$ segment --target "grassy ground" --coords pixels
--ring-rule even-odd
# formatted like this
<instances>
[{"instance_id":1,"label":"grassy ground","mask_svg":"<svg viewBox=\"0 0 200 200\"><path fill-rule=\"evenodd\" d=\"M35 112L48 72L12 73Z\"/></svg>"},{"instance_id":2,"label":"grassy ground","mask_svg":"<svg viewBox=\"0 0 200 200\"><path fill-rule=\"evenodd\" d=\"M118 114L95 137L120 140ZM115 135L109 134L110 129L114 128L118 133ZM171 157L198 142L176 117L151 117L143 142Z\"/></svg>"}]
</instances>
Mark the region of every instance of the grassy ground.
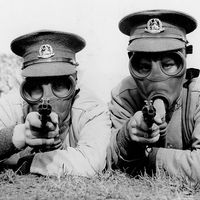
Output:
<instances>
[{"instance_id":1,"label":"grassy ground","mask_svg":"<svg viewBox=\"0 0 200 200\"><path fill-rule=\"evenodd\" d=\"M59 179L57 178L41 177L33 175L16 175L12 170L8 170L0 174L0 199L4 200L9 199L27 200L32 199L36 200L52 199L50 200L59 199L86 199L90 200L99 199L115 200L113 199L142 200L200 200L200 184L192 184L184 180L170 177L165 174L162 174L157 177L150 177L146 175L135 178L131 178L124 174L119 172L102 174L92 178L91 179L87 178L71 176L66 176Z\"/></svg>"}]
</instances>

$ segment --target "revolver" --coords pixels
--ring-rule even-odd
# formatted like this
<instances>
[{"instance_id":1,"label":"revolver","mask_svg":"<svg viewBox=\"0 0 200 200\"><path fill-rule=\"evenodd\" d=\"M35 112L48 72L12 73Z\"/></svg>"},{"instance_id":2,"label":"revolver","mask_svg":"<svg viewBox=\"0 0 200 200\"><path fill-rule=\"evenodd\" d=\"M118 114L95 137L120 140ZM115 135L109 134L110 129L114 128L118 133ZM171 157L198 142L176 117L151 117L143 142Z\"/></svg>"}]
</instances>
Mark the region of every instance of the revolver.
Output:
<instances>
[{"instance_id":1,"label":"revolver","mask_svg":"<svg viewBox=\"0 0 200 200\"><path fill-rule=\"evenodd\" d=\"M45 129L47 121L48 121L50 117L49 116L52 110L52 108L50 104L49 105L49 100L43 99L42 98L42 102L38 105L38 111L40 115L40 119L42 124L41 126L44 130Z\"/></svg>"},{"instance_id":2,"label":"revolver","mask_svg":"<svg viewBox=\"0 0 200 200\"><path fill-rule=\"evenodd\" d=\"M142 113L143 113L144 120L149 128L151 128L153 124L155 115L156 115L156 110L154 106L153 105L153 101L151 100L145 100L145 104L142 109Z\"/></svg>"}]
</instances>

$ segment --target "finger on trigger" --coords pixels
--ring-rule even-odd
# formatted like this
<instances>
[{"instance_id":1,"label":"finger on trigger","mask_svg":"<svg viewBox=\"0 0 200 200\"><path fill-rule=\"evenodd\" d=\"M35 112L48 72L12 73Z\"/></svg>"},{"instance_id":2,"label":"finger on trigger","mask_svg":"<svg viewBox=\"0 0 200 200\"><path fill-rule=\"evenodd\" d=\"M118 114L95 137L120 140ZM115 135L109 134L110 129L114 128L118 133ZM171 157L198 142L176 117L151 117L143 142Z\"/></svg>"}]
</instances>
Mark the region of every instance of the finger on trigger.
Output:
<instances>
[{"instance_id":1,"label":"finger on trigger","mask_svg":"<svg viewBox=\"0 0 200 200\"><path fill-rule=\"evenodd\" d=\"M58 116L55 112L51 112L50 115L51 120L54 124L58 124Z\"/></svg>"},{"instance_id":2,"label":"finger on trigger","mask_svg":"<svg viewBox=\"0 0 200 200\"><path fill-rule=\"evenodd\" d=\"M40 117L38 112L30 112L27 116L25 122L26 127L30 127L39 128L41 127L41 122Z\"/></svg>"}]
</instances>

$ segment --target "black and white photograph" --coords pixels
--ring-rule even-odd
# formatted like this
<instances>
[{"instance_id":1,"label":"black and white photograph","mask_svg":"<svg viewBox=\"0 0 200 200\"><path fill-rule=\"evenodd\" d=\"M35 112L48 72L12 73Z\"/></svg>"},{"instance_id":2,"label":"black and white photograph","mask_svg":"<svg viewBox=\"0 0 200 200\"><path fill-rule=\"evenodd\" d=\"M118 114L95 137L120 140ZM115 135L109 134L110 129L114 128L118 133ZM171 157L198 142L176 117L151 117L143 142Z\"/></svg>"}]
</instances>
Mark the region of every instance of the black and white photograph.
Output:
<instances>
[{"instance_id":1,"label":"black and white photograph","mask_svg":"<svg viewBox=\"0 0 200 200\"><path fill-rule=\"evenodd\" d=\"M200 52L200 15L198 1L178 0L81 0L5 0L0 0L0 20L1 24L0 41L0 199L5 200L17 199L22 200L66 199L73 200L78 199L97 200L200 200L200 66L199 62Z\"/></svg>"}]
</instances>

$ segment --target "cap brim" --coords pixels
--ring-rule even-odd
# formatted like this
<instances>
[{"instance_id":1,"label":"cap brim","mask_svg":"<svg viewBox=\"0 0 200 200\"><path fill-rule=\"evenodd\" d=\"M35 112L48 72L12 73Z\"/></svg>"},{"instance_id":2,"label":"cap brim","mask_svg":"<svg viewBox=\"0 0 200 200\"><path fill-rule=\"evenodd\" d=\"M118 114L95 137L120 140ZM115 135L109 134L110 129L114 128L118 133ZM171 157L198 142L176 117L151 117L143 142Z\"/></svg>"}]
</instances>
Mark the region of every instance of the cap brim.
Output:
<instances>
[{"instance_id":1,"label":"cap brim","mask_svg":"<svg viewBox=\"0 0 200 200\"><path fill-rule=\"evenodd\" d=\"M120 20L119 24L119 28L121 32L127 35L130 35L131 30L134 26L138 24L143 24L146 20L146 23L149 19L154 18L158 18L162 21L166 21L170 23L174 24L185 29L185 30L187 34L191 32L196 29L197 25L197 21L191 16L183 12L172 10L159 9L157 10L146 10L138 12L133 13L126 16Z\"/></svg>"},{"instance_id":2,"label":"cap brim","mask_svg":"<svg viewBox=\"0 0 200 200\"><path fill-rule=\"evenodd\" d=\"M73 74L77 71L76 70L75 66L72 65L68 63L58 62L60 63L53 62L51 63L40 63L29 66L26 68L22 70L22 76L27 77L38 77L55 76L60 76Z\"/></svg>"},{"instance_id":3,"label":"cap brim","mask_svg":"<svg viewBox=\"0 0 200 200\"><path fill-rule=\"evenodd\" d=\"M185 44L184 42L177 39L169 38L139 38L141 39L136 39L132 41L130 45L128 47L128 51L146 52L159 52L168 51L185 48Z\"/></svg>"}]
</instances>

